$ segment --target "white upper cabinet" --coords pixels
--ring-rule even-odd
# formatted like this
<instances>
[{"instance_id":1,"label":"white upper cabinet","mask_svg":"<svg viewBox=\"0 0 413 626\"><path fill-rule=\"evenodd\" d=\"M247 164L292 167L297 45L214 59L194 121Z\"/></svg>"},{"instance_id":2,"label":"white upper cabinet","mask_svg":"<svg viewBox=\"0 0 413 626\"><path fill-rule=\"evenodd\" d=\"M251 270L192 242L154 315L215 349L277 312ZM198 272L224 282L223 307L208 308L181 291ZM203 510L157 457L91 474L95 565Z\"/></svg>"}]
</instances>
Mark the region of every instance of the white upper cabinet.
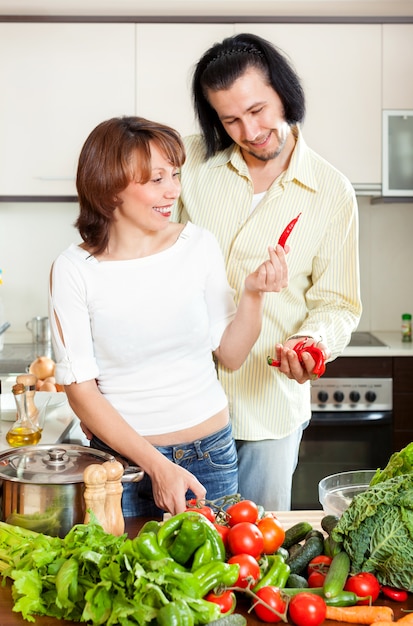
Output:
<instances>
[{"instance_id":1,"label":"white upper cabinet","mask_svg":"<svg viewBox=\"0 0 413 626\"><path fill-rule=\"evenodd\" d=\"M381 24L237 24L236 32L250 32L262 36L286 52L302 81L306 96L307 106L306 117L302 129L307 144L341 171L356 185L381 183Z\"/></svg>"},{"instance_id":2,"label":"white upper cabinet","mask_svg":"<svg viewBox=\"0 0 413 626\"><path fill-rule=\"evenodd\" d=\"M170 125L175 128L184 136L197 131L191 97L191 82L193 69L198 60L209 47L234 33L234 24L137 24L136 66L137 70L136 97L138 115Z\"/></svg>"},{"instance_id":3,"label":"white upper cabinet","mask_svg":"<svg viewBox=\"0 0 413 626\"><path fill-rule=\"evenodd\" d=\"M78 156L86 137L97 124L109 117L135 113L135 70L134 66L135 24L17 23L0 23L0 195L35 196L76 195L75 178Z\"/></svg>"},{"instance_id":4,"label":"white upper cabinet","mask_svg":"<svg viewBox=\"0 0 413 626\"><path fill-rule=\"evenodd\" d=\"M383 27L383 109L413 109L413 24L385 24Z\"/></svg>"}]
</instances>

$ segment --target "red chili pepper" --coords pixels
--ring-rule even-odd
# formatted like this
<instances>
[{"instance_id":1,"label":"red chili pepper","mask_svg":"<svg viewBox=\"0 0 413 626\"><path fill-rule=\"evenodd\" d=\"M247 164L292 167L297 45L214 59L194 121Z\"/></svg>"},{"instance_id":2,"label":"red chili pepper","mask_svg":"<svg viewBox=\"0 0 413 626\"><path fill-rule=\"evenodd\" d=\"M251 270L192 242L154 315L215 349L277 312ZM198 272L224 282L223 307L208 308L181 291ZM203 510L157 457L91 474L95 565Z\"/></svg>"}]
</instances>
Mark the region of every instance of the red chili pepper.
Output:
<instances>
[{"instance_id":1,"label":"red chili pepper","mask_svg":"<svg viewBox=\"0 0 413 626\"><path fill-rule=\"evenodd\" d=\"M308 352L312 356L315 361L315 365L312 373L313 377L318 378L322 376L325 372L325 363L324 354L322 350L315 345L311 345L306 347L307 338L302 341L296 344L293 349L297 353L300 363L303 364L302 355L303 352ZM275 360L268 356L267 361L268 365L276 367L280 367L282 361Z\"/></svg>"},{"instance_id":2,"label":"red chili pepper","mask_svg":"<svg viewBox=\"0 0 413 626\"><path fill-rule=\"evenodd\" d=\"M284 249L287 240L293 229L299 218L301 214L301 212L300 212L297 217L292 220L287 226L282 233L278 241L278 245L281 245Z\"/></svg>"},{"instance_id":3,"label":"red chili pepper","mask_svg":"<svg viewBox=\"0 0 413 626\"><path fill-rule=\"evenodd\" d=\"M388 586L382 586L381 589L382 593L390 599L399 602L403 602L407 601L408 597L408 592L404 590L395 588Z\"/></svg>"}]
</instances>

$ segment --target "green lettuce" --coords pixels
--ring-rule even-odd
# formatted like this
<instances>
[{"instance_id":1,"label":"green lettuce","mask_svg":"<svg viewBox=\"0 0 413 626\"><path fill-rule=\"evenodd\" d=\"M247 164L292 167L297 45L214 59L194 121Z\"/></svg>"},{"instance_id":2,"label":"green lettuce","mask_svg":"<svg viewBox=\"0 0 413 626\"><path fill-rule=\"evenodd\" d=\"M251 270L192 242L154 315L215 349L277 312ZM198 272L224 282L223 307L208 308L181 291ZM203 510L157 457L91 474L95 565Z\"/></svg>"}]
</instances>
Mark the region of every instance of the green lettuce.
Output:
<instances>
[{"instance_id":1,"label":"green lettuce","mask_svg":"<svg viewBox=\"0 0 413 626\"><path fill-rule=\"evenodd\" d=\"M404 448L398 452L393 453L384 469L378 469L370 483L370 487L374 485L399 475L408 474L413 472L413 441Z\"/></svg>"},{"instance_id":2,"label":"green lettuce","mask_svg":"<svg viewBox=\"0 0 413 626\"><path fill-rule=\"evenodd\" d=\"M364 492L355 496L332 532L331 537L340 544L350 557L352 574L363 571L375 573L380 583L413 592L413 473L396 476L370 487Z\"/></svg>"}]
</instances>

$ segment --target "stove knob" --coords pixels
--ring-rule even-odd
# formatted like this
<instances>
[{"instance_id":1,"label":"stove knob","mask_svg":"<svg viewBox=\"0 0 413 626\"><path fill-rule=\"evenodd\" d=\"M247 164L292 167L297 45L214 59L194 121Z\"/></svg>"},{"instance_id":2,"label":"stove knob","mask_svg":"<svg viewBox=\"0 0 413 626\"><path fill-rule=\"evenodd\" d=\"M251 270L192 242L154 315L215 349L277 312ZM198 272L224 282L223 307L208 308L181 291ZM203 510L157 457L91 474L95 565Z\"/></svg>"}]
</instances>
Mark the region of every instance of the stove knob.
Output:
<instances>
[{"instance_id":1,"label":"stove knob","mask_svg":"<svg viewBox=\"0 0 413 626\"><path fill-rule=\"evenodd\" d=\"M350 401L353 403L357 403L360 399L360 393L357 391L351 391L349 395Z\"/></svg>"},{"instance_id":2,"label":"stove knob","mask_svg":"<svg viewBox=\"0 0 413 626\"><path fill-rule=\"evenodd\" d=\"M317 398L320 403L324 404L327 402L328 398L328 393L324 391L319 391L317 395Z\"/></svg>"},{"instance_id":3,"label":"stove knob","mask_svg":"<svg viewBox=\"0 0 413 626\"><path fill-rule=\"evenodd\" d=\"M365 395L365 398L368 403L372 403L376 400L377 396L375 392L370 390L371 391L367 391Z\"/></svg>"},{"instance_id":4,"label":"stove knob","mask_svg":"<svg viewBox=\"0 0 413 626\"><path fill-rule=\"evenodd\" d=\"M333 396L335 401L338 403L342 403L344 399L344 393L340 391L336 391Z\"/></svg>"}]
</instances>

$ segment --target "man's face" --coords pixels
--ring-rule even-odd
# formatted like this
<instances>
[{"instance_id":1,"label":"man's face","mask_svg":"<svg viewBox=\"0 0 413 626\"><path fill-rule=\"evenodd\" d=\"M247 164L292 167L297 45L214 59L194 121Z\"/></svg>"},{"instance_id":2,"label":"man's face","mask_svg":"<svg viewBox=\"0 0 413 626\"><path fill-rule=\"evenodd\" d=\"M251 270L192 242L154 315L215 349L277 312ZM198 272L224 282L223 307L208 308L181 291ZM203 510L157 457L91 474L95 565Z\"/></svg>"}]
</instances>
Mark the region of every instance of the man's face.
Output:
<instances>
[{"instance_id":1,"label":"man's face","mask_svg":"<svg viewBox=\"0 0 413 626\"><path fill-rule=\"evenodd\" d=\"M260 70L251 67L231 85L229 89L216 91L208 90L207 96L210 104L215 110L224 128L233 141L239 145L245 157L251 156L261 161L268 161L275 158L282 152L291 128L285 120L283 105L278 95L267 81L265 76Z\"/></svg>"}]
</instances>

